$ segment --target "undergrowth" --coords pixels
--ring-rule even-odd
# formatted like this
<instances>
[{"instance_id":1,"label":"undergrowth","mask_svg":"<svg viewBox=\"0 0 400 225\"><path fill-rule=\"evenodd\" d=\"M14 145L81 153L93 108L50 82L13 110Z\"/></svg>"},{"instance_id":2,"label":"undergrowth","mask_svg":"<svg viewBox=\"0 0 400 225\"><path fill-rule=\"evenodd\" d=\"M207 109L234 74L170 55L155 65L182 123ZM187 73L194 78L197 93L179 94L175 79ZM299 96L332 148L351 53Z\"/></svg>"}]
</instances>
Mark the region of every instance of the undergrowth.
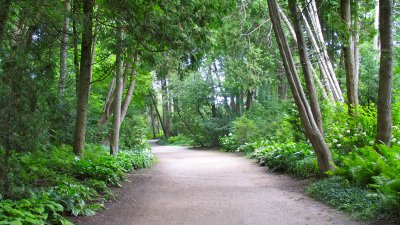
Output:
<instances>
[{"instance_id":1,"label":"undergrowth","mask_svg":"<svg viewBox=\"0 0 400 225\"><path fill-rule=\"evenodd\" d=\"M9 174L11 188L6 200L0 194L0 224L72 224L62 216L65 215L82 216L89 216L104 208L103 203L106 199L113 197L110 187L119 187L121 182L125 179L126 174L135 169L150 167L155 158L148 148L140 151L120 151L117 156L110 156L108 148L102 146L88 145L82 158L73 155L71 146L62 146L48 150L42 150L29 153L13 153L9 163L13 166Z\"/></svg>"}]
</instances>

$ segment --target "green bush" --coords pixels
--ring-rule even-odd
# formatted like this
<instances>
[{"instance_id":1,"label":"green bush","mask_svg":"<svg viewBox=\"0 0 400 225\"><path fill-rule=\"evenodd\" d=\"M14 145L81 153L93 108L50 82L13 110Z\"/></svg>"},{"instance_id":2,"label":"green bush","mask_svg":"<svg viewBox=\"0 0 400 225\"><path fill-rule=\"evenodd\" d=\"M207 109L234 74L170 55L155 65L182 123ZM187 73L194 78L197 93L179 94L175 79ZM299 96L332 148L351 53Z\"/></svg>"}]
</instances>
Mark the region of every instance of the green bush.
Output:
<instances>
[{"instance_id":1,"label":"green bush","mask_svg":"<svg viewBox=\"0 0 400 225\"><path fill-rule=\"evenodd\" d=\"M149 149L135 150L121 150L117 156L109 156L109 148L93 145L87 145L84 156L79 158L73 154L71 146L62 146L48 150L37 151L30 153L12 153L11 161L12 165L9 178L11 187L10 199L0 201L0 220L0 224L46 224L50 223L63 224L71 224L60 215L67 213L75 216L82 215L93 215L104 206L100 203L104 200L103 194L107 197L111 195L110 186L118 186L128 172L132 170L151 166L155 158ZM1 150L0 155L5 154Z\"/></svg>"},{"instance_id":2,"label":"green bush","mask_svg":"<svg viewBox=\"0 0 400 225\"><path fill-rule=\"evenodd\" d=\"M0 194L0 224L20 225L25 224L50 224L48 223L57 224L69 225L73 223L71 223L60 215L64 210L64 207L56 202L50 198L49 194L45 193L39 195L35 195L30 198L18 200L16 201L8 199L2 199Z\"/></svg>"},{"instance_id":3,"label":"green bush","mask_svg":"<svg viewBox=\"0 0 400 225\"><path fill-rule=\"evenodd\" d=\"M306 177L313 176L318 174L318 167L312 147L307 143L284 143L264 142L265 145L257 148L249 157L254 158L263 166L267 166L271 171L284 172L292 174L296 176L305 178Z\"/></svg>"}]
</instances>

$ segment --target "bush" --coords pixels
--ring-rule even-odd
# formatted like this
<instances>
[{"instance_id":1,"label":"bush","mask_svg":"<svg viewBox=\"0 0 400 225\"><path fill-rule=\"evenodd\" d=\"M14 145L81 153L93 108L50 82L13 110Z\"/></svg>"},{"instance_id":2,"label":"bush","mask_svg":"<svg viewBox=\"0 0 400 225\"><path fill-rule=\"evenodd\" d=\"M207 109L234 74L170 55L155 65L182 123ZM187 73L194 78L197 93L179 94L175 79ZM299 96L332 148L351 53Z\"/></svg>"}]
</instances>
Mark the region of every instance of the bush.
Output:
<instances>
[{"instance_id":1,"label":"bush","mask_svg":"<svg viewBox=\"0 0 400 225\"><path fill-rule=\"evenodd\" d=\"M317 175L319 170L312 147L306 143L283 143L283 144L271 142L264 142L265 145L257 148L250 156L258 161L260 165L268 167L271 171L284 172L292 174L296 176L305 178L306 177Z\"/></svg>"},{"instance_id":2,"label":"bush","mask_svg":"<svg viewBox=\"0 0 400 225\"><path fill-rule=\"evenodd\" d=\"M0 201L0 224L24 224L28 223L39 224L55 223L60 224L71 224L60 215L67 213L74 215L92 215L103 208L102 202L105 198L100 194L111 195L108 186L118 186L128 172L134 169L145 168L152 165L154 158L153 154L147 149L133 151L121 150L117 156L109 156L109 149L102 146L87 145L84 156L79 158L72 154L72 146L62 146L48 150L37 151L30 153L13 153L11 159L12 167L10 173L11 199ZM5 153L0 151L0 155Z\"/></svg>"}]
</instances>

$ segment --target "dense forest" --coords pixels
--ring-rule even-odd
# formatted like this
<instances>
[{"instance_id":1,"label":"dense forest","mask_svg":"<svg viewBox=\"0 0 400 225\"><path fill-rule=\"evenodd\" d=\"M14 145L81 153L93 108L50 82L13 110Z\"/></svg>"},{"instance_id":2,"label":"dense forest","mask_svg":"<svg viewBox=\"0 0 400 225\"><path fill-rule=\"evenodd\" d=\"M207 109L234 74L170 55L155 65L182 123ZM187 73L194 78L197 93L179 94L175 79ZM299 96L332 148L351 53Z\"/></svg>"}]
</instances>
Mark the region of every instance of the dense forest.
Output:
<instances>
[{"instance_id":1,"label":"dense forest","mask_svg":"<svg viewBox=\"0 0 400 225\"><path fill-rule=\"evenodd\" d=\"M205 1L71 0L56 1L38 0L0 0L0 224L72 224L65 216L93 215L104 207L104 201L115 197L111 188L118 187L130 171L151 166L155 160L147 140L157 137L159 144L176 144L243 152L272 171L288 173L296 177L314 179L305 191L308 195L361 219L372 220L399 217L400 208L400 4L392 0L284 0L209 0Z\"/></svg>"}]
</instances>

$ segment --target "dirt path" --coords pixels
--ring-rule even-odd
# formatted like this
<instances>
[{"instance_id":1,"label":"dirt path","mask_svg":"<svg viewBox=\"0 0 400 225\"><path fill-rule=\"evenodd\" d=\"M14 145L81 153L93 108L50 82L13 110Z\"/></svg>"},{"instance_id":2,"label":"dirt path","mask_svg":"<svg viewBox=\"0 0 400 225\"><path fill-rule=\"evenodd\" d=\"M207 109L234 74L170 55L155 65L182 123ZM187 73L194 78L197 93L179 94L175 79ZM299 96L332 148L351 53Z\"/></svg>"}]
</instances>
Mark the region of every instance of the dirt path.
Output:
<instances>
[{"instance_id":1,"label":"dirt path","mask_svg":"<svg viewBox=\"0 0 400 225\"><path fill-rule=\"evenodd\" d=\"M183 147L154 145L153 150L160 161L151 169L132 174L129 178L130 182L124 184L124 187L119 190L119 199L106 206L105 210L92 217L84 217L74 221L78 224L87 225L211 225L293 225L358 224L340 213L306 197L302 192L301 183L286 176L267 173L265 168L257 166L254 162L232 153L223 153L212 151L190 150Z\"/></svg>"}]
</instances>

